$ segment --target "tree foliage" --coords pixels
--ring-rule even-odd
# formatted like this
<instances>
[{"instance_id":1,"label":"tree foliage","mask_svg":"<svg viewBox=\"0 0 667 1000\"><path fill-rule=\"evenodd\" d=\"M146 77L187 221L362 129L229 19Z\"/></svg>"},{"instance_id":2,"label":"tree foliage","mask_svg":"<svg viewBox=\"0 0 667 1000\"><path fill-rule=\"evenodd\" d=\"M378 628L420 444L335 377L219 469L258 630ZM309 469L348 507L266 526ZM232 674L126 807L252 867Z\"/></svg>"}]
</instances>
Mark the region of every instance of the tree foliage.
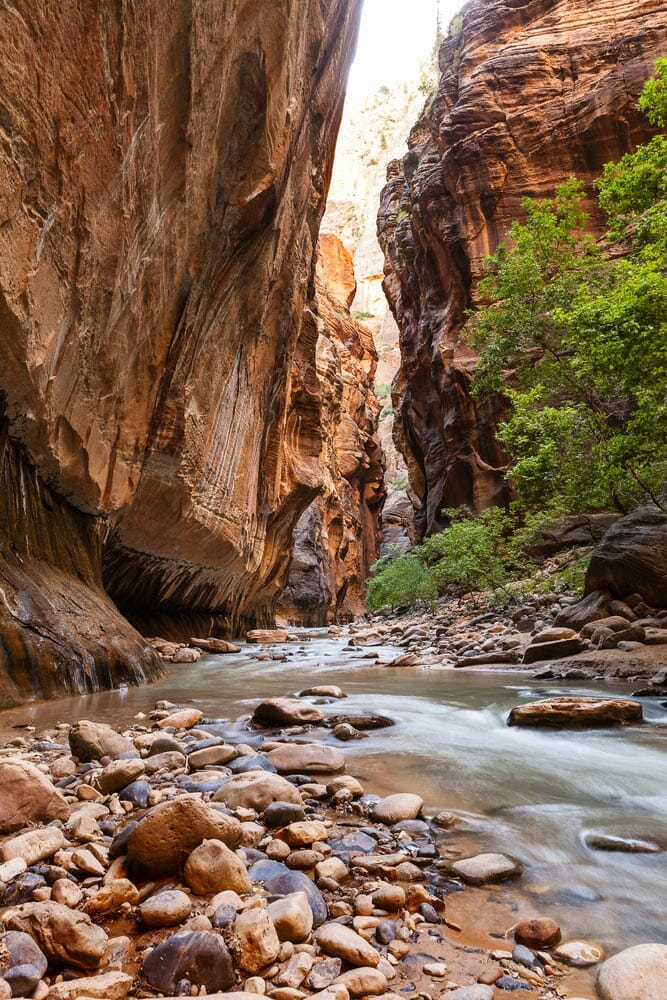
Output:
<instances>
[{"instance_id":1,"label":"tree foliage","mask_svg":"<svg viewBox=\"0 0 667 1000\"><path fill-rule=\"evenodd\" d=\"M600 203L608 216L609 230L604 252L584 233L587 217L582 208L583 185L573 177L556 190L554 198L538 203L528 198L524 203L525 221L512 224L508 243L487 260L487 275L480 287L487 303L472 316L473 342L482 355L474 391L482 394L506 388L509 373L512 415L500 429L500 439L513 459L510 479L526 510L550 510L573 513L616 505L624 508L661 490L667 480L667 137L659 135L606 169L597 184ZM645 87L639 104L655 125L667 125L667 58L657 62L655 77Z\"/></svg>"}]
</instances>

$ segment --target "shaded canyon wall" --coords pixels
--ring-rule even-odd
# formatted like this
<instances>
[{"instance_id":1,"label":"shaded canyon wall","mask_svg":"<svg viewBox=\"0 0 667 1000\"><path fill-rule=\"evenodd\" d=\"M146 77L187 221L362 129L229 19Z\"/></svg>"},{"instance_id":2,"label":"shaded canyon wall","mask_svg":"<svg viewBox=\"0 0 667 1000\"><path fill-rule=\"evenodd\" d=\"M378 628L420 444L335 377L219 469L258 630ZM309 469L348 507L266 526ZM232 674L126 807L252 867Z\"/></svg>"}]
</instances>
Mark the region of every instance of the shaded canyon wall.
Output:
<instances>
[{"instance_id":1,"label":"shaded canyon wall","mask_svg":"<svg viewBox=\"0 0 667 1000\"><path fill-rule=\"evenodd\" d=\"M141 5L22 2L0 8L0 378L5 506L0 524L0 673L12 698L61 692L83 670L90 690L123 675L138 680L159 670L153 654L112 606L149 628L160 611L192 630L199 614L206 627L233 632L246 623L269 624L288 567L293 527L302 511L328 484L321 462L323 436L317 365L318 322L315 316L315 249L342 108L344 83L354 47L360 4L354 0L281 0L262 6L247 0L147 0Z\"/></svg>"},{"instance_id":2,"label":"shaded canyon wall","mask_svg":"<svg viewBox=\"0 0 667 1000\"><path fill-rule=\"evenodd\" d=\"M399 326L402 363L393 388L396 442L408 462L412 496L418 501L417 525L419 536L442 527L441 508L466 504L475 510L509 499L502 472L506 461L493 435L504 409L502 397L480 404L468 391L476 359L461 337L467 311L475 302L484 256L493 253L514 219L521 216L521 199L549 197L560 182L575 174L585 181L593 234L601 235L605 225L594 199L592 183L607 161L616 160L649 136L648 124L634 106L657 57L667 52L667 10L661 0L580 2L573 0L474 0L464 8L456 36L447 38L440 50L441 79L432 103L411 132L406 155L390 164L378 218L378 233L385 257L384 289Z\"/></svg>"},{"instance_id":3,"label":"shaded canyon wall","mask_svg":"<svg viewBox=\"0 0 667 1000\"><path fill-rule=\"evenodd\" d=\"M329 233L321 235L316 281L318 305L317 332L317 372L320 388L323 430L321 463L326 475L326 488L303 513L295 529L295 541L286 588L280 599L279 613L291 623L313 625L350 620L364 612L365 583L371 565L379 555L381 510L385 495L383 450L377 435L380 405L373 390L378 358L370 329L353 319L350 309L357 288L351 256L337 236Z\"/></svg>"}]
</instances>

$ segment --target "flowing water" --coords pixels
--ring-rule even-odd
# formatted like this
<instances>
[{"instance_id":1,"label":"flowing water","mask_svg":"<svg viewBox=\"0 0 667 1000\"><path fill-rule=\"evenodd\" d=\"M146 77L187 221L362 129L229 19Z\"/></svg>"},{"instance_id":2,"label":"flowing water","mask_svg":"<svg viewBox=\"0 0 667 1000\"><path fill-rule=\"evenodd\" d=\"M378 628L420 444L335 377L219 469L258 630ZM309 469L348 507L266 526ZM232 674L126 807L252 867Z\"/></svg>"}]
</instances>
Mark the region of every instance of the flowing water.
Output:
<instances>
[{"instance_id":1,"label":"flowing water","mask_svg":"<svg viewBox=\"0 0 667 1000\"><path fill-rule=\"evenodd\" d=\"M347 647L342 639L320 638L278 648L289 656L286 662L256 660L257 650L246 646L240 655L209 656L195 664L175 665L169 677L158 684L27 706L0 714L0 736L5 740L17 736L17 725L32 724L39 731L62 721L89 718L119 726L130 724L137 711L149 711L158 698L197 705L210 718L225 719L224 732L231 741L248 739L248 716L260 698L289 694L315 684L340 684L350 697L322 708L325 713L369 710L391 716L397 725L344 745L351 771L363 780L368 792L415 791L423 796L428 810L451 809L461 813L466 826L446 836L440 846L472 851L503 850L522 860L527 870L520 884L538 911L558 918L568 936L595 938L611 949L645 941L667 941L667 853L635 854L595 851L586 846L586 835L600 833L656 839L667 844L667 710L655 699L644 699L646 726L627 729L577 732L550 732L506 727L505 719L512 705L550 694L628 694L629 685L528 681L519 672L390 669L362 659L363 650ZM336 742L329 732L313 731L312 738ZM384 646L383 657L400 652Z\"/></svg>"}]
</instances>

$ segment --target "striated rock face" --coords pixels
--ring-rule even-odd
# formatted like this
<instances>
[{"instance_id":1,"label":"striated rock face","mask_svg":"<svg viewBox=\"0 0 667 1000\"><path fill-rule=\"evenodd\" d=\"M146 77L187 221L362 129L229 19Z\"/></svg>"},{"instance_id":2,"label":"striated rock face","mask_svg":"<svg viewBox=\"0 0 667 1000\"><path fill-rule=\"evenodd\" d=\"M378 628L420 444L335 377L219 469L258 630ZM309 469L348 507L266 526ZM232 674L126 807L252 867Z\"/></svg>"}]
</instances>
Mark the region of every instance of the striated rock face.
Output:
<instances>
[{"instance_id":1,"label":"striated rock face","mask_svg":"<svg viewBox=\"0 0 667 1000\"><path fill-rule=\"evenodd\" d=\"M431 107L410 133L408 154L389 166L378 219L378 232L385 256L385 290L401 331L402 366L393 386L396 443L407 459L412 491L420 505L417 517L419 535L439 528L441 508L466 503L476 510L509 499L503 479L504 458L493 432L504 411L501 397L482 405L470 397L469 384L475 358L460 338L467 310L474 302L484 256L493 252L521 210L521 198L550 196L557 185L574 173L586 181L592 230L598 236L604 225L593 198L592 183L605 162L618 158L648 136L647 121L634 109L641 88L667 43L667 14L660 0L582 4L574 0L473 0L463 10L461 32L445 41L440 52L441 81Z\"/></svg>"},{"instance_id":2,"label":"striated rock face","mask_svg":"<svg viewBox=\"0 0 667 1000\"><path fill-rule=\"evenodd\" d=\"M316 359L318 328L312 309L314 255L360 6L356 0L280 0L267 6L244 0L148 0L141 6L64 3L53 5L28 1L0 9L0 391L5 424L2 573L11 591L0 610L3 666L20 690L49 694L155 673L155 657L117 613L104 591L129 615L149 627L156 611L194 616L232 631L244 622L269 624L287 567L293 526L308 502L328 484L320 463L323 438ZM33 621L49 622L36 634Z\"/></svg>"},{"instance_id":3,"label":"striated rock face","mask_svg":"<svg viewBox=\"0 0 667 1000\"><path fill-rule=\"evenodd\" d=\"M380 514L385 494L382 450L376 435L380 407L373 390L377 356L370 331L351 317L349 308L357 289L351 257L339 239L331 233L321 235L317 277L318 318L317 371L322 408L322 468L326 470L326 488L304 512L296 525L294 548L286 587L279 604L279 613L293 623L315 625L352 618L364 611L364 583L379 552Z\"/></svg>"}]
</instances>

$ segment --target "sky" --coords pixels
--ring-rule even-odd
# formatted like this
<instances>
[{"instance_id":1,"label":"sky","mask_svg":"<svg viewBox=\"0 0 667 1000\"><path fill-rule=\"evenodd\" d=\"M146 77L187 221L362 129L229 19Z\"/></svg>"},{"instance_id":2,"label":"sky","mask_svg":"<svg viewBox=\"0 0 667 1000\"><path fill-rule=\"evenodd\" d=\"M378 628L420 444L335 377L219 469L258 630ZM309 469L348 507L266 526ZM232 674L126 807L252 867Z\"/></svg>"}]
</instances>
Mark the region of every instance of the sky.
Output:
<instances>
[{"instance_id":1,"label":"sky","mask_svg":"<svg viewBox=\"0 0 667 1000\"><path fill-rule=\"evenodd\" d=\"M373 94L382 85L390 86L414 79L420 62L432 51L436 31L438 0L365 0L356 57L349 76L348 93L355 98ZM446 31L451 19L463 5L463 0L440 0L441 28Z\"/></svg>"}]
</instances>

